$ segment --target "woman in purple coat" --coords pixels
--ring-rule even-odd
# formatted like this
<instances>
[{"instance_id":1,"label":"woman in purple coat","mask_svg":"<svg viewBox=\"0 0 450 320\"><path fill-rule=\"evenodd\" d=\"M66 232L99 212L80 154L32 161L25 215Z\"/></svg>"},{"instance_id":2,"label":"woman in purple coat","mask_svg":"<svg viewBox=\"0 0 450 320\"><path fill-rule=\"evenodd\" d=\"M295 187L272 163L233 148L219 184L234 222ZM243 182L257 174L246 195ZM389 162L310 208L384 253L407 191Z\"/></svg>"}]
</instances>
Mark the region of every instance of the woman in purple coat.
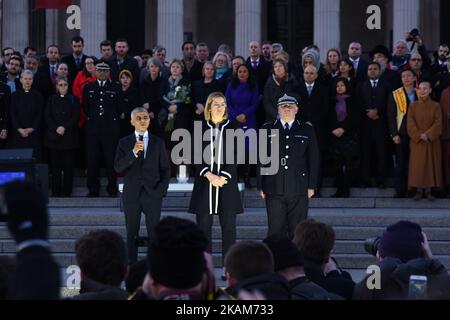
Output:
<instances>
[{"instance_id":1,"label":"woman in purple coat","mask_svg":"<svg viewBox=\"0 0 450 320\"><path fill-rule=\"evenodd\" d=\"M256 110L259 104L259 91L255 79L250 76L250 71L246 65L242 64L237 69L236 73L227 87L226 94L227 106L228 104L229 117L232 121L236 121L244 131L251 129L257 130L256 117ZM247 188L251 188L250 177L250 165L246 164L244 167L244 181ZM249 148L251 147L246 138L246 162L249 162Z\"/></svg>"}]
</instances>

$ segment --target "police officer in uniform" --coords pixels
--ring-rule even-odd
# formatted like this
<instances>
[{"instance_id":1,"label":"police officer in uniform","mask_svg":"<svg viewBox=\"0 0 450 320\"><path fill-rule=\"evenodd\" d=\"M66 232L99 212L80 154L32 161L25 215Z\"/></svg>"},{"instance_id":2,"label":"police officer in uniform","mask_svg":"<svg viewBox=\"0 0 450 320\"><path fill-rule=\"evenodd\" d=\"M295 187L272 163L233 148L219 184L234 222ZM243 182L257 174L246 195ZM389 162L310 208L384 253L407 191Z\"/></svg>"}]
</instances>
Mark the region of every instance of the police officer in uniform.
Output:
<instances>
[{"instance_id":1,"label":"police officer in uniform","mask_svg":"<svg viewBox=\"0 0 450 320\"><path fill-rule=\"evenodd\" d=\"M279 233L287 234L292 240L297 224L307 218L308 206L308 199L314 195L318 179L319 150L317 140L312 126L296 119L296 115L298 111L298 101L292 96L284 95L278 101L278 109L279 119L274 122L266 123L262 128L267 130L268 140L268 152L272 143L279 141L279 170L274 174L268 171L268 165L260 165L258 172L258 189L266 203L268 218L268 236Z\"/></svg>"},{"instance_id":2,"label":"police officer in uniform","mask_svg":"<svg viewBox=\"0 0 450 320\"><path fill-rule=\"evenodd\" d=\"M117 183L116 174L114 168L114 162L116 147L120 132L119 121L120 108L119 107L119 88L117 84L110 81L110 65L100 60L96 65L96 76L97 80L86 85L83 91L84 110L87 117L86 126L87 168L87 185L89 190L88 197L98 197L100 186L98 178L100 166L100 161L103 157L106 167L108 180L107 191L110 197L117 197Z\"/></svg>"}]
</instances>

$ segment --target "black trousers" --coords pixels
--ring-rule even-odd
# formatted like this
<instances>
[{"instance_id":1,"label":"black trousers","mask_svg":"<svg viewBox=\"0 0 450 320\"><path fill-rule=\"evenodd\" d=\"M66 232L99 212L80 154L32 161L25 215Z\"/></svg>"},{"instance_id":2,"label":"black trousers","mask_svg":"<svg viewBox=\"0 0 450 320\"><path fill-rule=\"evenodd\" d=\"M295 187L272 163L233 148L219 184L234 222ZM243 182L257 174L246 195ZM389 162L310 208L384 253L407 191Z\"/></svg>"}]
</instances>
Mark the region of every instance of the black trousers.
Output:
<instances>
[{"instance_id":1,"label":"black trousers","mask_svg":"<svg viewBox=\"0 0 450 320\"><path fill-rule=\"evenodd\" d=\"M291 239L293 239L296 226L302 221L306 219L308 214L308 199L307 195L266 195L266 203L268 218L268 236L280 233L285 234Z\"/></svg>"},{"instance_id":2,"label":"black trousers","mask_svg":"<svg viewBox=\"0 0 450 320\"><path fill-rule=\"evenodd\" d=\"M74 150L63 150L49 149L50 153L51 173L52 177L51 182L52 196L60 196L62 195L67 197L71 196L73 187L74 167ZM63 172L63 178L61 177Z\"/></svg>"},{"instance_id":3,"label":"black trousers","mask_svg":"<svg viewBox=\"0 0 450 320\"><path fill-rule=\"evenodd\" d=\"M108 182L107 191L113 193L117 192L117 180L116 173L114 169L114 161L117 143L117 139L111 135L104 134L102 135L87 135L86 145L87 147L87 185L91 193L99 193L100 185L98 178L100 169L100 161L103 157L105 163Z\"/></svg>"},{"instance_id":4,"label":"black trousers","mask_svg":"<svg viewBox=\"0 0 450 320\"><path fill-rule=\"evenodd\" d=\"M400 136L400 144L395 145L395 155L396 159L395 170L395 189L398 194L406 194L408 190L407 184L408 182L409 152L410 153L409 145L410 141L409 137L405 136Z\"/></svg>"},{"instance_id":5,"label":"black trousers","mask_svg":"<svg viewBox=\"0 0 450 320\"><path fill-rule=\"evenodd\" d=\"M129 264L131 265L137 261L138 253L138 249L135 243L135 239L139 234L141 214L144 213L147 232L149 243L152 243L154 239L154 229L160 220L161 214L162 198L150 197L144 189L141 189L138 202L131 202L124 199L123 206L125 217L127 235L126 239L127 245Z\"/></svg>"},{"instance_id":6,"label":"black trousers","mask_svg":"<svg viewBox=\"0 0 450 320\"><path fill-rule=\"evenodd\" d=\"M364 135L361 142L362 146L361 148L362 156L362 168L361 170L363 183L370 181L371 176L372 168L374 164L372 159L376 159L376 166L377 182L385 182L386 177L387 165L387 139L384 134L378 135L374 133L371 135Z\"/></svg>"},{"instance_id":7,"label":"black trousers","mask_svg":"<svg viewBox=\"0 0 450 320\"><path fill-rule=\"evenodd\" d=\"M221 226L222 236L222 263L229 249L236 241L236 214L232 213L219 213L219 221ZM207 238L209 243L208 252L212 253L212 228L214 215L210 215L209 213L200 213L196 215L196 221L199 228L203 231Z\"/></svg>"}]
</instances>

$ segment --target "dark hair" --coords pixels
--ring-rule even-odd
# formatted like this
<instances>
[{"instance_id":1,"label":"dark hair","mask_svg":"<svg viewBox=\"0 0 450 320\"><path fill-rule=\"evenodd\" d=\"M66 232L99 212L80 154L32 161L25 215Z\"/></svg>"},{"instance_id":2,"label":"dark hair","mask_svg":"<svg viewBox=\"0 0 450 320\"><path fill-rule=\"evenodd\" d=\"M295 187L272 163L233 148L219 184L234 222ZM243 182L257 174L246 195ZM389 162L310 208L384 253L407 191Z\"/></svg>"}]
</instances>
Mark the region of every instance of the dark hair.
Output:
<instances>
[{"instance_id":1,"label":"dark hair","mask_svg":"<svg viewBox=\"0 0 450 320\"><path fill-rule=\"evenodd\" d=\"M369 63L368 66L368 67L372 65L377 65L380 70L381 70L381 66L380 63L373 61Z\"/></svg>"},{"instance_id":2,"label":"dark hair","mask_svg":"<svg viewBox=\"0 0 450 320\"><path fill-rule=\"evenodd\" d=\"M118 286L124 280L127 270L127 253L125 243L121 236L115 232L108 230L95 230L85 235L75 242L75 246L76 260L83 274L93 280L103 284Z\"/></svg>"},{"instance_id":3,"label":"dark hair","mask_svg":"<svg viewBox=\"0 0 450 320\"><path fill-rule=\"evenodd\" d=\"M19 61L19 62L22 67L23 61L22 59L21 56L13 55L12 57L11 55L10 61L15 60Z\"/></svg>"},{"instance_id":4,"label":"dark hair","mask_svg":"<svg viewBox=\"0 0 450 320\"><path fill-rule=\"evenodd\" d=\"M86 65L85 63L82 71L84 76L86 77L90 77L93 75L91 74L87 71ZM94 56L87 56L85 60L86 61L88 59L92 59L94 63L94 65L96 65L98 61L98 59Z\"/></svg>"},{"instance_id":5,"label":"dark hair","mask_svg":"<svg viewBox=\"0 0 450 320\"><path fill-rule=\"evenodd\" d=\"M324 223L318 222L313 219L307 219L299 224L296 228L294 236L294 243L300 251L303 258L317 264L321 265L327 262L327 260L334 246L335 240L335 233L332 227Z\"/></svg>"},{"instance_id":6,"label":"dark hair","mask_svg":"<svg viewBox=\"0 0 450 320\"><path fill-rule=\"evenodd\" d=\"M238 78L238 72L240 68L244 67L247 69L249 76L247 82L248 85L251 91L252 90L256 87L256 82L248 66L244 63L245 64L241 64L236 70L236 75L235 73L232 77L231 84L233 89L236 89L238 86L240 82L240 81Z\"/></svg>"},{"instance_id":7,"label":"dark hair","mask_svg":"<svg viewBox=\"0 0 450 320\"><path fill-rule=\"evenodd\" d=\"M448 44L447 43L443 43L438 46L443 47L445 47L450 48Z\"/></svg>"},{"instance_id":8,"label":"dark hair","mask_svg":"<svg viewBox=\"0 0 450 320\"><path fill-rule=\"evenodd\" d=\"M413 74L414 78L416 75L416 73L411 69L404 69L400 72L400 76L405 72L409 72Z\"/></svg>"},{"instance_id":9,"label":"dark hair","mask_svg":"<svg viewBox=\"0 0 450 320\"><path fill-rule=\"evenodd\" d=\"M24 48L23 54L25 55L29 52L27 51L32 51L36 52L36 49L33 47L28 46Z\"/></svg>"},{"instance_id":10,"label":"dark hair","mask_svg":"<svg viewBox=\"0 0 450 320\"><path fill-rule=\"evenodd\" d=\"M127 45L128 47L128 43L127 39L123 38L120 38L116 40L115 43L116 44L119 42L125 42Z\"/></svg>"},{"instance_id":11,"label":"dark hair","mask_svg":"<svg viewBox=\"0 0 450 320\"><path fill-rule=\"evenodd\" d=\"M267 44L272 45L272 41L267 40L263 40L265 41L262 41L261 46L262 46Z\"/></svg>"},{"instance_id":12,"label":"dark hair","mask_svg":"<svg viewBox=\"0 0 450 320\"><path fill-rule=\"evenodd\" d=\"M274 271L274 262L272 253L265 243L248 240L246 241L241 241L233 245L229 250L225 257L224 263L226 271L239 282L261 274Z\"/></svg>"},{"instance_id":13,"label":"dark hair","mask_svg":"<svg viewBox=\"0 0 450 320\"><path fill-rule=\"evenodd\" d=\"M113 47L113 43L109 40L104 40L100 43L100 47L106 46L110 46L111 48Z\"/></svg>"},{"instance_id":14,"label":"dark hair","mask_svg":"<svg viewBox=\"0 0 450 320\"><path fill-rule=\"evenodd\" d=\"M84 44L84 39L80 36L74 36L71 41L71 43L75 42L76 43L80 42Z\"/></svg>"},{"instance_id":15,"label":"dark hair","mask_svg":"<svg viewBox=\"0 0 450 320\"><path fill-rule=\"evenodd\" d=\"M5 56L5 51L8 50L13 50L14 52L14 49L10 47L5 47L7 48L3 48L2 51L2 56Z\"/></svg>"},{"instance_id":16,"label":"dark hair","mask_svg":"<svg viewBox=\"0 0 450 320\"><path fill-rule=\"evenodd\" d=\"M238 55L233 57L232 56L231 62L236 59L242 59L242 60L245 64L246 59L242 56Z\"/></svg>"},{"instance_id":17,"label":"dark hair","mask_svg":"<svg viewBox=\"0 0 450 320\"><path fill-rule=\"evenodd\" d=\"M336 80L335 84L335 88L334 88L336 91L337 84L340 82L342 82L346 88L346 94L352 94L352 88L348 79L343 77L340 77Z\"/></svg>"},{"instance_id":18,"label":"dark hair","mask_svg":"<svg viewBox=\"0 0 450 320\"><path fill-rule=\"evenodd\" d=\"M194 47L195 49L196 45L195 42L191 40L186 40L188 41L183 42L182 47L181 47L183 51L185 46L187 44L192 44Z\"/></svg>"},{"instance_id":19,"label":"dark hair","mask_svg":"<svg viewBox=\"0 0 450 320\"><path fill-rule=\"evenodd\" d=\"M153 54L153 50L149 49L144 49L140 54L140 56L144 55L148 55L152 56Z\"/></svg>"},{"instance_id":20,"label":"dark hair","mask_svg":"<svg viewBox=\"0 0 450 320\"><path fill-rule=\"evenodd\" d=\"M196 47L206 47L204 46L208 47L207 43L205 42L201 42L197 43Z\"/></svg>"},{"instance_id":21,"label":"dark hair","mask_svg":"<svg viewBox=\"0 0 450 320\"><path fill-rule=\"evenodd\" d=\"M272 65L272 70L274 73L274 67L276 63L281 63L283 66L285 70L285 72L287 75L289 71L288 70L288 65L285 60L278 58L277 58L273 60Z\"/></svg>"},{"instance_id":22,"label":"dark hair","mask_svg":"<svg viewBox=\"0 0 450 320\"><path fill-rule=\"evenodd\" d=\"M47 51L51 48L57 48L59 52L59 47L55 44L51 44L47 47L46 52L47 53L49 52Z\"/></svg>"},{"instance_id":23,"label":"dark hair","mask_svg":"<svg viewBox=\"0 0 450 320\"><path fill-rule=\"evenodd\" d=\"M353 78L355 77L356 70L354 70L354 66L352 62L347 58L343 58L345 59L340 59L338 62L338 70L341 63L344 62L351 67L350 71L349 72L349 76ZM339 74L340 76L340 71Z\"/></svg>"}]
</instances>

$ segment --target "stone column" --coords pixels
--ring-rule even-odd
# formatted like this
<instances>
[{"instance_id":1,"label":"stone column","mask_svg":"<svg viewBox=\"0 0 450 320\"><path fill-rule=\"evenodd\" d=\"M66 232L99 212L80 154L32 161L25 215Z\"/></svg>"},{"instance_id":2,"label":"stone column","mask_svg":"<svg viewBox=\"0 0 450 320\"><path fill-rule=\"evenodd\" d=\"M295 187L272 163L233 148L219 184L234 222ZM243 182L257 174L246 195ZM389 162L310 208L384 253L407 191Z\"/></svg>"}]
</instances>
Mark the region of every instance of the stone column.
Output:
<instances>
[{"instance_id":1,"label":"stone column","mask_svg":"<svg viewBox=\"0 0 450 320\"><path fill-rule=\"evenodd\" d=\"M394 17L393 20L393 43L401 39L405 39L405 33L410 31L414 28L420 28L419 23L419 0L393 0L394 7L393 12Z\"/></svg>"},{"instance_id":2,"label":"stone column","mask_svg":"<svg viewBox=\"0 0 450 320\"><path fill-rule=\"evenodd\" d=\"M235 0L235 8L236 12L235 23L235 55L241 55L244 57L248 57L248 42L255 41L261 42L261 32L262 10L261 0Z\"/></svg>"},{"instance_id":3,"label":"stone column","mask_svg":"<svg viewBox=\"0 0 450 320\"><path fill-rule=\"evenodd\" d=\"M58 44L58 13L57 9L46 9L46 47L53 44Z\"/></svg>"},{"instance_id":4,"label":"stone column","mask_svg":"<svg viewBox=\"0 0 450 320\"><path fill-rule=\"evenodd\" d=\"M340 0L314 0L314 42L320 49L321 57L321 61L325 61L327 49L335 48L340 49Z\"/></svg>"},{"instance_id":5,"label":"stone column","mask_svg":"<svg viewBox=\"0 0 450 320\"><path fill-rule=\"evenodd\" d=\"M7 47L11 47L18 51L22 52L25 47L29 45L29 0L16 0L14 1L3 1L2 24L2 48Z\"/></svg>"},{"instance_id":6,"label":"stone column","mask_svg":"<svg viewBox=\"0 0 450 320\"><path fill-rule=\"evenodd\" d=\"M184 39L183 18L183 0L158 0L157 11L158 12L157 17L158 20L157 25L157 37L158 45L161 45L166 48L166 60L170 61L174 58L182 58L182 52L181 47Z\"/></svg>"},{"instance_id":7,"label":"stone column","mask_svg":"<svg viewBox=\"0 0 450 320\"><path fill-rule=\"evenodd\" d=\"M99 56L99 43L107 38L106 25L107 21L106 10L106 0L80 0L81 16L81 29L80 34L84 39L85 45L84 52L89 55Z\"/></svg>"}]
</instances>

